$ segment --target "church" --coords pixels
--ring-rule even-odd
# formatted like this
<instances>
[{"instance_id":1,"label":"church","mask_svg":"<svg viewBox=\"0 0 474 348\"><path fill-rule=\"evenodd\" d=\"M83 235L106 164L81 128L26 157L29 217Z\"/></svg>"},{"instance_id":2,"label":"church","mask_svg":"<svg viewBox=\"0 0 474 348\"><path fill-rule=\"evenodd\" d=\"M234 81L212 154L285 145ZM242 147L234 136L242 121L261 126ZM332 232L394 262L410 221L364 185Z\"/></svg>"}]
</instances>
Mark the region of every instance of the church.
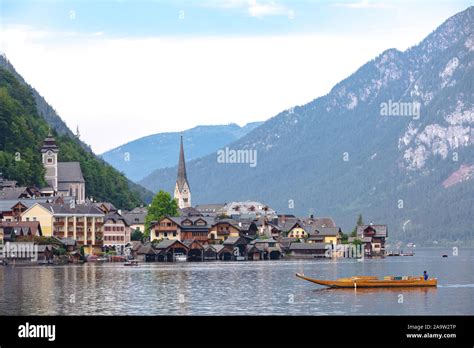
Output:
<instances>
[{"instance_id":1,"label":"church","mask_svg":"<svg viewBox=\"0 0 474 348\"><path fill-rule=\"evenodd\" d=\"M42 189L42 194L46 196L75 197L76 203L80 204L84 203L86 199L85 192L85 182L79 162L58 162L58 157L59 149L54 138L50 134L45 139L41 148L42 160L43 165L46 171L45 180L49 186Z\"/></svg>"},{"instance_id":2,"label":"church","mask_svg":"<svg viewBox=\"0 0 474 348\"><path fill-rule=\"evenodd\" d=\"M189 184L187 178L185 162L183 144L183 137L181 136L180 150L179 159L178 170L178 174L174 192L174 197L176 200L180 209L187 208L191 207L191 193Z\"/></svg>"}]
</instances>

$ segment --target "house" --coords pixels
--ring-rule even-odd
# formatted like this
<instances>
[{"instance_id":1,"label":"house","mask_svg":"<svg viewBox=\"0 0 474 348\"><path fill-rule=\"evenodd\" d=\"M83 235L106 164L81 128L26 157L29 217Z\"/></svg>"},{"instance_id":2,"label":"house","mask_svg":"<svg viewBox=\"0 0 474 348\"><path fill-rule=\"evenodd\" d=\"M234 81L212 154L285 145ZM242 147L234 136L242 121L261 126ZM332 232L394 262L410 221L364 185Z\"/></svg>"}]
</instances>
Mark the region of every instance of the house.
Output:
<instances>
[{"instance_id":1,"label":"house","mask_svg":"<svg viewBox=\"0 0 474 348\"><path fill-rule=\"evenodd\" d=\"M323 243L336 245L341 244L343 233L342 235L342 230L338 227L318 227L314 225L305 226L305 230L306 230L308 234L307 243Z\"/></svg>"},{"instance_id":2,"label":"house","mask_svg":"<svg viewBox=\"0 0 474 348\"><path fill-rule=\"evenodd\" d=\"M41 203L36 203L25 211L22 215L22 221L39 221L42 228L43 235L49 237L54 236L60 238L74 238L79 246L91 246L93 250L99 251L103 244L103 233L104 213L98 208L91 204L63 204Z\"/></svg>"},{"instance_id":3,"label":"house","mask_svg":"<svg viewBox=\"0 0 474 348\"><path fill-rule=\"evenodd\" d=\"M147 208L142 206L138 207L133 209L133 210L126 212L124 212L123 216L128 222L130 226L130 229L132 233L136 230L138 230L143 233L144 231L145 233L145 220L147 213Z\"/></svg>"},{"instance_id":4,"label":"house","mask_svg":"<svg viewBox=\"0 0 474 348\"><path fill-rule=\"evenodd\" d=\"M278 238L279 237L281 232L282 232L281 228L278 224L278 220L277 218L272 220L273 221L268 221L268 219L264 218L260 218L259 221L258 226L260 235L264 235L268 237L274 238Z\"/></svg>"},{"instance_id":5,"label":"house","mask_svg":"<svg viewBox=\"0 0 474 348\"><path fill-rule=\"evenodd\" d=\"M152 225L150 236L152 241L155 240L167 239L180 241L189 239L199 241L199 242L207 245L209 229L214 222L214 218L210 217L192 216L186 216L182 217L166 217L157 222Z\"/></svg>"},{"instance_id":6,"label":"house","mask_svg":"<svg viewBox=\"0 0 474 348\"><path fill-rule=\"evenodd\" d=\"M295 258L310 258L325 257L328 244L324 243L301 243L295 242L290 245L288 252L288 255Z\"/></svg>"},{"instance_id":7,"label":"house","mask_svg":"<svg viewBox=\"0 0 474 348\"><path fill-rule=\"evenodd\" d=\"M259 202L253 201L240 201L236 202L232 202L228 203L217 211L217 215L225 215L234 218L238 218L238 216L245 216L257 219L264 216L272 218L277 216L275 211L267 205Z\"/></svg>"},{"instance_id":8,"label":"house","mask_svg":"<svg viewBox=\"0 0 474 348\"><path fill-rule=\"evenodd\" d=\"M164 261L173 262L176 254L188 255L189 249L186 245L178 240L164 240L153 247L158 253L158 261Z\"/></svg>"},{"instance_id":9,"label":"house","mask_svg":"<svg viewBox=\"0 0 474 348\"><path fill-rule=\"evenodd\" d=\"M75 239L71 238L57 238L60 243L62 244L66 251L71 253L77 250L77 243Z\"/></svg>"},{"instance_id":10,"label":"house","mask_svg":"<svg viewBox=\"0 0 474 348\"><path fill-rule=\"evenodd\" d=\"M282 252L279 244L274 238L269 238L267 239L256 239L251 241L247 246L247 256L249 260L261 260L270 259L272 260L281 258Z\"/></svg>"},{"instance_id":11,"label":"house","mask_svg":"<svg viewBox=\"0 0 474 348\"><path fill-rule=\"evenodd\" d=\"M280 236L282 237L278 238L278 242L283 253L285 254L289 252L289 248L291 244L291 243L296 242L300 239L294 238Z\"/></svg>"},{"instance_id":12,"label":"house","mask_svg":"<svg viewBox=\"0 0 474 348\"><path fill-rule=\"evenodd\" d=\"M38 262L43 263L52 263L54 258L53 247L52 245L37 245L38 258Z\"/></svg>"},{"instance_id":13,"label":"house","mask_svg":"<svg viewBox=\"0 0 474 348\"><path fill-rule=\"evenodd\" d=\"M228 237L223 243L224 248L221 252L223 257L224 255L230 253L230 258L233 259L236 257L241 256L246 256L246 247L249 242L250 241L246 238L242 236L237 236L235 237ZM225 256L229 258L229 255Z\"/></svg>"},{"instance_id":14,"label":"house","mask_svg":"<svg viewBox=\"0 0 474 348\"><path fill-rule=\"evenodd\" d=\"M210 228L214 222L214 218L210 217L202 217L187 217L173 218L178 224L180 228L180 232L181 240L195 240L205 244L209 243L208 242L208 234Z\"/></svg>"},{"instance_id":15,"label":"house","mask_svg":"<svg viewBox=\"0 0 474 348\"><path fill-rule=\"evenodd\" d=\"M309 216L311 217L303 219L302 221L304 225L313 225L317 227L318 228L322 228L329 227L327 228L336 227L336 225L334 221L331 217L316 217L316 218L312 215Z\"/></svg>"},{"instance_id":16,"label":"house","mask_svg":"<svg viewBox=\"0 0 474 348\"><path fill-rule=\"evenodd\" d=\"M219 203L215 204L208 204L196 205L195 209L203 216L217 217L219 211L220 210L227 204L225 203Z\"/></svg>"},{"instance_id":17,"label":"house","mask_svg":"<svg viewBox=\"0 0 474 348\"><path fill-rule=\"evenodd\" d=\"M2 221L21 221L21 215L29 208L33 205L37 203L45 203L50 202L53 198L40 197L42 198L26 199L19 199L21 200L16 199L12 200L0 200L0 212L3 217Z\"/></svg>"},{"instance_id":18,"label":"house","mask_svg":"<svg viewBox=\"0 0 474 348\"><path fill-rule=\"evenodd\" d=\"M188 249L187 260L190 261L203 261L204 259L204 255L205 247L199 241L193 240L184 240L183 243Z\"/></svg>"},{"instance_id":19,"label":"house","mask_svg":"<svg viewBox=\"0 0 474 348\"><path fill-rule=\"evenodd\" d=\"M12 241L16 240L16 237L24 237L31 236L29 237L39 236L43 235L40 223L37 221L33 221L29 222L19 221L20 222L14 221L16 222L0 222L0 230L2 231L3 237L6 241Z\"/></svg>"},{"instance_id":20,"label":"house","mask_svg":"<svg viewBox=\"0 0 474 348\"><path fill-rule=\"evenodd\" d=\"M385 254L385 241L388 236L388 229L386 225L377 225L371 224L369 225L362 225L357 227L357 238L363 242L364 248L364 253L369 256L381 256Z\"/></svg>"},{"instance_id":21,"label":"house","mask_svg":"<svg viewBox=\"0 0 474 348\"><path fill-rule=\"evenodd\" d=\"M138 251L143 245L144 244L140 241L131 241L130 245L127 247L129 251L130 255L132 259L136 259L138 256Z\"/></svg>"},{"instance_id":22,"label":"house","mask_svg":"<svg viewBox=\"0 0 474 348\"><path fill-rule=\"evenodd\" d=\"M205 246L204 247L204 260L217 260L218 258L219 253L223 250L224 246L220 244L210 244Z\"/></svg>"},{"instance_id":23,"label":"house","mask_svg":"<svg viewBox=\"0 0 474 348\"><path fill-rule=\"evenodd\" d=\"M150 244L146 244L148 245L143 245L137 250L136 255L136 259L143 262L155 262L156 260L157 253Z\"/></svg>"},{"instance_id":24,"label":"house","mask_svg":"<svg viewBox=\"0 0 474 348\"><path fill-rule=\"evenodd\" d=\"M284 231L287 231L287 237L292 238L305 239L308 237L308 233L305 228L305 225L299 220L295 222L290 224L285 225L283 228Z\"/></svg>"},{"instance_id":25,"label":"house","mask_svg":"<svg viewBox=\"0 0 474 348\"><path fill-rule=\"evenodd\" d=\"M221 244L228 237L236 237L240 235L241 230L237 221L232 219L222 219L217 221L209 228L208 239L210 244Z\"/></svg>"},{"instance_id":26,"label":"house","mask_svg":"<svg viewBox=\"0 0 474 348\"><path fill-rule=\"evenodd\" d=\"M104 214L115 213L113 212L118 212L118 211L112 203L108 202L94 202L93 205L100 209Z\"/></svg>"},{"instance_id":27,"label":"house","mask_svg":"<svg viewBox=\"0 0 474 348\"><path fill-rule=\"evenodd\" d=\"M256 221L252 219L240 219L238 225L240 229L240 235L247 237L251 237L252 238L257 236L258 234L258 227Z\"/></svg>"},{"instance_id":28,"label":"house","mask_svg":"<svg viewBox=\"0 0 474 348\"><path fill-rule=\"evenodd\" d=\"M103 246L108 248L112 248L119 254L123 254L126 245L131 242L131 232L129 222L122 216L117 212L111 212L105 215L103 227Z\"/></svg>"}]
</instances>

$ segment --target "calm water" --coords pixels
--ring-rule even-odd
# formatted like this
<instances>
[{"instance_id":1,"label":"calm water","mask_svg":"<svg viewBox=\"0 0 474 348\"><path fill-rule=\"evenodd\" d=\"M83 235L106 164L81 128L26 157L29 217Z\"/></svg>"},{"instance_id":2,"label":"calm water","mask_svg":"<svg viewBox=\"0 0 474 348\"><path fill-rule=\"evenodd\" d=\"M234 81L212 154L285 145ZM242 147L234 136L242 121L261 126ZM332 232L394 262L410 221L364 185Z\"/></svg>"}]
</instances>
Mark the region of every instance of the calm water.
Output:
<instances>
[{"instance_id":1,"label":"calm water","mask_svg":"<svg viewBox=\"0 0 474 348\"><path fill-rule=\"evenodd\" d=\"M263 261L257 262L219 262L168 264L159 263L145 264L138 267L125 267L120 264L92 264L64 266L0 267L0 315L222 315L343 315L389 314L402 315L457 314L474 314L474 250L459 250L459 256L452 256L449 249L432 250L416 250L415 257L396 257L358 262L354 260ZM295 278L294 273L303 271L309 276L327 279L356 275L421 275L425 268L430 275L439 279L439 286L435 289L380 290L364 289L325 289L314 284ZM441 258L443 253L450 254L448 258Z\"/></svg>"}]
</instances>

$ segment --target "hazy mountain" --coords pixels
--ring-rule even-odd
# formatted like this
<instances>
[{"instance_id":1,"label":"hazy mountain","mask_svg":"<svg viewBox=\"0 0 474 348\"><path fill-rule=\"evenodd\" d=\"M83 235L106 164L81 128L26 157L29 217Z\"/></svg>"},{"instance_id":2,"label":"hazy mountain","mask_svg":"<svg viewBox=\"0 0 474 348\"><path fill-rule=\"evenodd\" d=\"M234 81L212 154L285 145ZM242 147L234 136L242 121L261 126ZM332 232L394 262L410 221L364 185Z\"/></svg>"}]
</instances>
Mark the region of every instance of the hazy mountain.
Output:
<instances>
[{"instance_id":1,"label":"hazy mountain","mask_svg":"<svg viewBox=\"0 0 474 348\"><path fill-rule=\"evenodd\" d=\"M183 141L186 148L186 156L187 160L198 158L214 152L220 148L240 138L264 122L254 122L241 127L236 124L222 125L199 126L180 132L159 133L137 139L106 152L101 155L103 159L122 172L129 178L135 181L142 179L148 175L156 169L169 167L177 165L178 159L180 136L183 135Z\"/></svg>"},{"instance_id":2,"label":"hazy mountain","mask_svg":"<svg viewBox=\"0 0 474 348\"><path fill-rule=\"evenodd\" d=\"M328 94L309 103L280 113L229 146L233 150L257 150L257 164L254 168L247 164L219 163L217 153L187 162L188 177L192 191L194 204L246 199L263 201L282 213L330 215L347 230L353 227L358 213L362 213L366 221L389 224L390 237L429 243L435 240L473 240L474 154L474 84L474 6L468 9L450 18L418 45L403 52L393 49L387 50L335 86ZM155 171L139 183L152 190L165 189L171 192L176 178L176 167ZM413 106L411 116L384 116L387 104L394 115L394 103L411 103L398 105L405 109L408 104ZM420 103L420 113L418 118L416 103Z\"/></svg>"}]
</instances>

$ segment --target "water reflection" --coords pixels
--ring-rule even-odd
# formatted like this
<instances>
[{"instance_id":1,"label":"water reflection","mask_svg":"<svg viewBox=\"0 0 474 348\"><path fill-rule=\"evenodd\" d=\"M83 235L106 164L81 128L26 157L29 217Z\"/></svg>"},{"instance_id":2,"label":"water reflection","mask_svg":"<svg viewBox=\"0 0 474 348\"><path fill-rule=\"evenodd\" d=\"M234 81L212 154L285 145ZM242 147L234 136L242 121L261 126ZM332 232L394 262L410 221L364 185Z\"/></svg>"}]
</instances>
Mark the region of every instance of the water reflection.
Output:
<instances>
[{"instance_id":1,"label":"water reflection","mask_svg":"<svg viewBox=\"0 0 474 348\"><path fill-rule=\"evenodd\" d=\"M462 257L446 259L431 256L431 250L409 258L388 258L384 260L366 260L362 263L351 260L332 261L327 260L193 263L179 264L144 264L137 267L125 267L119 264L91 264L51 267L0 267L0 315L219 315L322 315L341 314L356 315L373 314L418 315L429 314L474 314L474 274L471 270L474 263L474 253L462 253ZM333 279L354 275L413 275L425 269L439 280L439 288L358 289L328 289L296 278L295 273L303 271L312 278Z\"/></svg>"}]
</instances>

